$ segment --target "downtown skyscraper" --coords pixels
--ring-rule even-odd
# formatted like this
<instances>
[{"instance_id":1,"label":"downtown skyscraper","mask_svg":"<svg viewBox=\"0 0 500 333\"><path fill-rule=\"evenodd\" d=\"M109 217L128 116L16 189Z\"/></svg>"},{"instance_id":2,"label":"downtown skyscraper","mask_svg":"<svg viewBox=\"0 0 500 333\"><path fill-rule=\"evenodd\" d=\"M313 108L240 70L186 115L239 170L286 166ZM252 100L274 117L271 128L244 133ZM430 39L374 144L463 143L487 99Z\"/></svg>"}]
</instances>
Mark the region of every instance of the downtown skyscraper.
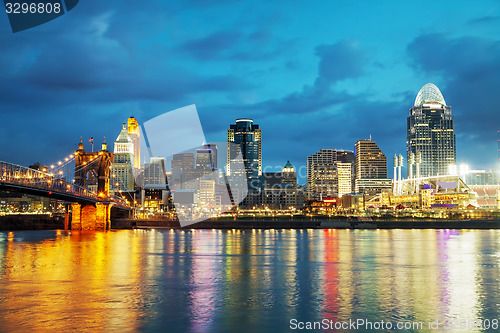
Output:
<instances>
[{"instance_id":1,"label":"downtown skyscraper","mask_svg":"<svg viewBox=\"0 0 500 333\"><path fill-rule=\"evenodd\" d=\"M356 166L356 170L355 191L359 193L372 194L380 193L384 191L388 191L392 188L391 180L387 178L387 158L375 141L368 139L358 140L355 144Z\"/></svg>"},{"instance_id":2,"label":"downtown skyscraper","mask_svg":"<svg viewBox=\"0 0 500 333\"><path fill-rule=\"evenodd\" d=\"M449 165L456 165L456 154L454 126L454 118L451 112L451 107L447 105L439 89L433 83L427 83L420 90L417 95L414 105L410 110L410 114L407 120L407 156L409 165L408 170L408 178L442 175L449 174ZM418 163L418 174L412 174L414 160Z\"/></svg>"},{"instance_id":3,"label":"downtown skyscraper","mask_svg":"<svg viewBox=\"0 0 500 333\"><path fill-rule=\"evenodd\" d=\"M134 152L134 143L128 132L126 123L123 123L122 129L114 144L114 148L112 168L112 189L115 191L134 191L134 163L135 159Z\"/></svg>"},{"instance_id":4,"label":"downtown skyscraper","mask_svg":"<svg viewBox=\"0 0 500 333\"><path fill-rule=\"evenodd\" d=\"M235 124L231 124L227 132L227 175L231 177L236 177L240 176L246 179L248 190L255 191L259 191L261 187L262 165L262 159L261 130L257 124L254 124L252 119L237 119ZM242 164L244 168L234 168L238 163ZM241 175L236 173L242 173Z\"/></svg>"},{"instance_id":5,"label":"downtown skyscraper","mask_svg":"<svg viewBox=\"0 0 500 333\"><path fill-rule=\"evenodd\" d=\"M131 140L132 140L134 151L134 167L135 171L139 170L141 167L141 152L140 145L141 141L140 136L140 131L138 121L132 116L128 118L127 127L127 131Z\"/></svg>"},{"instance_id":6,"label":"downtown skyscraper","mask_svg":"<svg viewBox=\"0 0 500 333\"><path fill-rule=\"evenodd\" d=\"M328 149L321 149L320 151L307 157L307 182L308 192L311 199L323 200L324 198L335 197L340 197L345 194L352 193L353 175L355 157L354 152L346 150Z\"/></svg>"},{"instance_id":7,"label":"downtown skyscraper","mask_svg":"<svg viewBox=\"0 0 500 333\"><path fill-rule=\"evenodd\" d=\"M196 150L196 169L217 169L217 153L218 149L216 145L212 143L213 144L203 144L202 148Z\"/></svg>"}]
</instances>

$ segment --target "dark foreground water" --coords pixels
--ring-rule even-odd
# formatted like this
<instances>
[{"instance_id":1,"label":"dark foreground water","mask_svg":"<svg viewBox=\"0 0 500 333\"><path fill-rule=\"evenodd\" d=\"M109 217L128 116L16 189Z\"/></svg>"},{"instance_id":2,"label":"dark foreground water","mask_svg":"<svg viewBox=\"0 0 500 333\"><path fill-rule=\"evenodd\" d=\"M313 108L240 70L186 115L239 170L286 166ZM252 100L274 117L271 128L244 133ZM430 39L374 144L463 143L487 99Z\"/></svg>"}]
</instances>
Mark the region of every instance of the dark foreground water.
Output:
<instances>
[{"instance_id":1,"label":"dark foreground water","mask_svg":"<svg viewBox=\"0 0 500 333\"><path fill-rule=\"evenodd\" d=\"M478 230L384 230L277 230L229 231L211 230L181 231L159 230L125 230L121 231L87 233L52 231L0 232L0 331L63 331L88 329L94 331L223 332L287 332L316 323L316 332L344 324L344 331L353 330L352 322L357 321L357 331L364 332L391 323L393 330L406 327L399 331L432 332L444 331L448 327L457 332L485 331L482 327L490 327L490 331L498 331L500 315L500 231Z\"/></svg>"}]
</instances>

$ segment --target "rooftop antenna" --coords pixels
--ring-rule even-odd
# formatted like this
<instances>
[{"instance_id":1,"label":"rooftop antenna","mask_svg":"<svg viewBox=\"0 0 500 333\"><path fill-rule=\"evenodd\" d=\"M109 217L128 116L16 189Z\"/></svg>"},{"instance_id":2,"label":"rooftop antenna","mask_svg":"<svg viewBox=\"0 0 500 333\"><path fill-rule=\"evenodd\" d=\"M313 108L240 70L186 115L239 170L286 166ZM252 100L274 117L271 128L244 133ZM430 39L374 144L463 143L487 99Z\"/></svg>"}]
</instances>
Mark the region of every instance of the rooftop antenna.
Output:
<instances>
[{"instance_id":1,"label":"rooftop antenna","mask_svg":"<svg viewBox=\"0 0 500 333\"><path fill-rule=\"evenodd\" d=\"M370 141L372 141L372 137L370 133L369 138L370 136Z\"/></svg>"}]
</instances>

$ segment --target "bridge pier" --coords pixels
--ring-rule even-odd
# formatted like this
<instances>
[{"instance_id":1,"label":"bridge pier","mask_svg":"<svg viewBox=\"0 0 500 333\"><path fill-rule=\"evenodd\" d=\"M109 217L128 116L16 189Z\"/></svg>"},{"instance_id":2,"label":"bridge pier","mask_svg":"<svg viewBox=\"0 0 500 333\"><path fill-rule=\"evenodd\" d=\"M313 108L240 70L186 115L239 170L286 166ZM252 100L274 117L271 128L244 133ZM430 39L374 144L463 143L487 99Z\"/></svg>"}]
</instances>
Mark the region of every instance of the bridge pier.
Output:
<instances>
[{"instance_id":1,"label":"bridge pier","mask_svg":"<svg viewBox=\"0 0 500 333\"><path fill-rule=\"evenodd\" d=\"M71 220L70 213L70 206L69 204L65 204L65 216L64 225L64 229L66 232L69 228L70 218Z\"/></svg>"},{"instance_id":2,"label":"bridge pier","mask_svg":"<svg viewBox=\"0 0 500 333\"><path fill-rule=\"evenodd\" d=\"M110 230L111 226L110 216L112 204L106 203L99 203L82 205L78 203L74 203L71 205L72 209L72 213L71 230L87 230L91 231L96 230Z\"/></svg>"},{"instance_id":3,"label":"bridge pier","mask_svg":"<svg viewBox=\"0 0 500 333\"><path fill-rule=\"evenodd\" d=\"M81 221L81 205L77 203L73 203L71 206L72 210L71 223L71 230L82 230Z\"/></svg>"}]
</instances>

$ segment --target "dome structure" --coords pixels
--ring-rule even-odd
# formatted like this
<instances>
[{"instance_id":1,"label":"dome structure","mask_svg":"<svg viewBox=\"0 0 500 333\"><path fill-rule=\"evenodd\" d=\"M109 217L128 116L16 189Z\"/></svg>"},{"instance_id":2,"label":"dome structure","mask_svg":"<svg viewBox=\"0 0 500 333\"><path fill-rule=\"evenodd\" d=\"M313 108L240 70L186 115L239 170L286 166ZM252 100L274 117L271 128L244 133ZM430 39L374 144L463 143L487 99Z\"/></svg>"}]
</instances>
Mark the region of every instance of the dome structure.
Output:
<instances>
[{"instance_id":1,"label":"dome structure","mask_svg":"<svg viewBox=\"0 0 500 333\"><path fill-rule=\"evenodd\" d=\"M427 83L422 87L418 93L415 101L414 106L421 106L427 103L438 103L444 106L446 105L444 98L437 86L431 83Z\"/></svg>"}]
</instances>

